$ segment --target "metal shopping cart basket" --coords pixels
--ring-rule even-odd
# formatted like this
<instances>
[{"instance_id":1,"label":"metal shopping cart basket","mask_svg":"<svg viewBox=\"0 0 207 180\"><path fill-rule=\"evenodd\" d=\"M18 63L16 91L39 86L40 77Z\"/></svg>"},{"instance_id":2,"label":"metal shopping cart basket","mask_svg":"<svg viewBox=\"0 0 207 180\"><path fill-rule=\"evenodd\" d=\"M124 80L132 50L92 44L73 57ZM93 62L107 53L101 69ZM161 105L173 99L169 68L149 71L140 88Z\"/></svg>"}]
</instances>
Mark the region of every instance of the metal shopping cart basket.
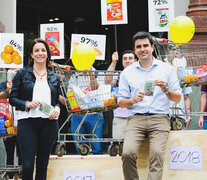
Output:
<instances>
[{"instance_id":1,"label":"metal shopping cart basket","mask_svg":"<svg viewBox=\"0 0 207 180\"><path fill-rule=\"evenodd\" d=\"M71 142L75 142L79 149L79 153L82 155L88 155L90 152L90 146L85 143L98 142L111 142L115 140L111 138L99 138L94 132L101 116L100 115L91 133L92 134L80 134L79 132L88 114L98 112L101 114L101 112L112 110L118 107L117 103L117 99L118 81L120 72L116 71L77 71L73 70L69 71L65 71L59 68L55 68L56 73L60 73L64 71L67 77L67 81L61 81L62 83L61 88L62 94L67 94L67 98L65 102L69 113L69 115L67 119L60 128L59 131L58 141L59 143L56 147L56 155L60 156L64 155L65 147L65 143ZM74 133L60 133L61 130L68 121L69 121L73 114L79 114L84 115L79 125ZM67 141L67 136L74 136L76 139ZM110 151L116 151L114 146L110 148ZM65 138L60 139L61 136ZM118 142L123 140L116 140Z\"/></svg>"},{"instance_id":2,"label":"metal shopping cart basket","mask_svg":"<svg viewBox=\"0 0 207 180\"><path fill-rule=\"evenodd\" d=\"M167 63L169 63L175 66L180 83L181 87L184 88L190 86L194 86L196 90L195 89L194 95L191 101L191 107L192 107L193 104L197 96L200 89L200 85L207 84L207 43L181 43L183 44L169 42L167 43L161 43L157 41L155 43L155 56L159 59ZM172 111L172 116L174 119L173 126L175 130L181 130L184 126L183 122L180 118L180 117L187 116L197 116L204 115L207 113L203 113L197 112L191 108L190 112L187 112L186 109L182 109L178 107L177 108L177 104L175 104L171 107Z\"/></svg>"},{"instance_id":3,"label":"metal shopping cart basket","mask_svg":"<svg viewBox=\"0 0 207 180\"><path fill-rule=\"evenodd\" d=\"M7 99L5 99L0 101L0 138L8 138L16 135L17 134L17 130L13 120L14 118L13 110L14 109L10 108L9 103ZM9 179L9 177L8 173L14 173L14 179L17 180L19 179L21 170L21 166L11 165L0 165L0 180L5 180Z\"/></svg>"}]
</instances>

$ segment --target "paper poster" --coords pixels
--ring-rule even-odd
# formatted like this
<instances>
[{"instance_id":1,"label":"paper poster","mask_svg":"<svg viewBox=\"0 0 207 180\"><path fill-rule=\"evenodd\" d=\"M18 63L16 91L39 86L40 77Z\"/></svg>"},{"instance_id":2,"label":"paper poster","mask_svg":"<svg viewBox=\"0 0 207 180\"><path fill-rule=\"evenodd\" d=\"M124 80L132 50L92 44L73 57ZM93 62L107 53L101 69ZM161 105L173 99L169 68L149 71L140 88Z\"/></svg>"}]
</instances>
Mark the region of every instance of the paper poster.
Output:
<instances>
[{"instance_id":1,"label":"paper poster","mask_svg":"<svg viewBox=\"0 0 207 180\"><path fill-rule=\"evenodd\" d=\"M64 172L63 175L63 180L95 180L95 171L72 171L68 172Z\"/></svg>"},{"instance_id":2,"label":"paper poster","mask_svg":"<svg viewBox=\"0 0 207 180\"><path fill-rule=\"evenodd\" d=\"M202 161L203 163L202 154L202 149L201 147L197 147L179 146L171 146L170 149L170 169L197 169L201 170L202 168Z\"/></svg>"},{"instance_id":3,"label":"paper poster","mask_svg":"<svg viewBox=\"0 0 207 180\"><path fill-rule=\"evenodd\" d=\"M72 53L74 48L78 45L82 43L88 44L89 45L93 47L95 51L96 55L96 60L105 60L105 55L106 39L106 35L99 35L83 34L72 34L71 39L71 45L70 58L72 57Z\"/></svg>"},{"instance_id":4,"label":"paper poster","mask_svg":"<svg viewBox=\"0 0 207 180\"><path fill-rule=\"evenodd\" d=\"M23 34L19 33L0 33L0 47L1 57L0 64L0 68L23 68L23 62L24 42L24 38Z\"/></svg>"},{"instance_id":5,"label":"paper poster","mask_svg":"<svg viewBox=\"0 0 207 180\"><path fill-rule=\"evenodd\" d=\"M40 30L41 38L45 40L48 44L50 49L51 55L51 59L63 59L64 57L64 24L62 23L55 23L51 24L41 24L40 26Z\"/></svg>"},{"instance_id":6,"label":"paper poster","mask_svg":"<svg viewBox=\"0 0 207 180\"><path fill-rule=\"evenodd\" d=\"M102 21L102 25L111 24L126 24L128 23L127 16L127 0L101 0L101 9Z\"/></svg>"},{"instance_id":7,"label":"paper poster","mask_svg":"<svg viewBox=\"0 0 207 180\"><path fill-rule=\"evenodd\" d=\"M174 1L170 0L148 0L148 13L149 21L148 19L149 25L149 32L159 32L168 31L169 29L170 22L174 19Z\"/></svg>"}]
</instances>

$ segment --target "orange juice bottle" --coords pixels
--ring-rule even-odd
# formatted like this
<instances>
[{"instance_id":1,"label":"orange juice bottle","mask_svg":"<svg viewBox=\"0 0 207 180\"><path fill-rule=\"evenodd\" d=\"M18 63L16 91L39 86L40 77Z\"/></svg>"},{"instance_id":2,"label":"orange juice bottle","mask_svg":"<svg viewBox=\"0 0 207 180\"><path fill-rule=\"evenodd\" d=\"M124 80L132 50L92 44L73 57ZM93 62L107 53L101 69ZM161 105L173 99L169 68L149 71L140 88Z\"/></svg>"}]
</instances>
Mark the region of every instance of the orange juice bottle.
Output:
<instances>
[{"instance_id":1,"label":"orange juice bottle","mask_svg":"<svg viewBox=\"0 0 207 180\"><path fill-rule=\"evenodd\" d=\"M72 91L67 94L67 95L72 112L73 111L81 110L80 109L80 107L78 105L73 92Z\"/></svg>"}]
</instances>

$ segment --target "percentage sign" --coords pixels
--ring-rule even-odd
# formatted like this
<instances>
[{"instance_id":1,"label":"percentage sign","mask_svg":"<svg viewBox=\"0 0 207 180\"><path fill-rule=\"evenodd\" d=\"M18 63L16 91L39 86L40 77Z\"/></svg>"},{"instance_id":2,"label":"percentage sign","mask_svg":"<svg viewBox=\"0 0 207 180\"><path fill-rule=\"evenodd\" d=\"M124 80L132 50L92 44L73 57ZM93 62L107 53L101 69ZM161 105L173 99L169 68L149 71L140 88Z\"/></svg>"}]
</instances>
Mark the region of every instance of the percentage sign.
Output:
<instances>
[{"instance_id":1,"label":"percentage sign","mask_svg":"<svg viewBox=\"0 0 207 180\"><path fill-rule=\"evenodd\" d=\"M18 44L17 45L17 49L20 51L22 51L22 46Z\"/></svg>"},{"instance_id":2,"label":"percentage sign","mask_svg":"<svg viewBox=\"0 0 207 180\"><path fill-rule=\"evenodd\" d=\"M92 46L97 47L98 46L97 41L91 40L91 45L94 45Z\"/></svg>"}]
</instances>

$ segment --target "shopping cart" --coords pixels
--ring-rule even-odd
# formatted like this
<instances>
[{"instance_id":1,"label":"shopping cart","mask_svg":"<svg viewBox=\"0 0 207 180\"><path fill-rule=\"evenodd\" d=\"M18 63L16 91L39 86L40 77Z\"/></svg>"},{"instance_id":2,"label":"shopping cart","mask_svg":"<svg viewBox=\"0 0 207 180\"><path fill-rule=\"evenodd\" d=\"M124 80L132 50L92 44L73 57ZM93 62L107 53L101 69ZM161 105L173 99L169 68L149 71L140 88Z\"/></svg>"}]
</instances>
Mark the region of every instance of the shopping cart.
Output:
<instances>
[{"instance_id":1,"label":"shopping cart","mask_svg":"<svg viewBox=\"0 0 207 180\"><path fill-rule=\"evenodd\" d=\"M17 129L14 123L13 118L14 120L13 108L10 108L9 103L7 99L5 99L0 101L0 138L8 138L14 136L16 136L17 132ZM14 179L17 180L19 179L21 170L21 166L11 165L0 165L0 180L5 180L9 179L9 173L13 173L14 175Z\"/></svg>"},{"instance_id":2,"label":"shopping cart","mask_svg":"<svg viewBox=\"0 0 207 180\"><path fill-rule=\"evenodd\" d=\"M90 152L90 146L89 146L91 142L111 142L116 141L120 145L123 140L108 138L100 138L94 133L102 113L103 112L112 110L118 107L117 102L117 98L118 82L120 71L78 71L74 70L68 71L63 70L60 68L56 68L54 71L59 74L64 71L67 77L65 82L61 80L62 83L61 88L62 94L67 94L67 97L65 98L65 102L69 115L67 119L59 129L59 132L56 149L56 154L60 157L64 155L65 151L65 143L75 142L78 147L80 155L88 155ZM88 114L96 112L101 113L91 133L92 134L80 134L80 130ZM75 132L76 133L61 133L62 129L65 125L71 118L73 114L77 114L84 115L82 119ZM118 152L114 145L109 147L109 152L117 151ZM75 136L74 140L67 140L69 136Z\"/></svg>"},{"instance_id":3,"label":"shopping cart","mask_svg":"<svg viewBox=\"0 0 207 180\"><path fill-rule=\"evenodd\" d=\"M169 42L167 43L161 43L157 41L155 43L155 56L159 59L167 63L169 63L175 66L176 68L181 87L184 88L190 86L194 86L196 90L195 89L194 95L191 101L191 107L192 107L195 100L199 93L198 93L200 89L200 85L207 84L207 43L181 43L183 44ZM187 113L186 109L182 109L178 107L177 107L175 103L171 108L172 110L172 116L174 120L173 125L173 126L175 130L179 130L183 129L184 124L180 117L187 116L199 116L204 115L207 113L203 113L197 112L191 108L189 114L189 112Z\"/></svg>"}]
</instances>

